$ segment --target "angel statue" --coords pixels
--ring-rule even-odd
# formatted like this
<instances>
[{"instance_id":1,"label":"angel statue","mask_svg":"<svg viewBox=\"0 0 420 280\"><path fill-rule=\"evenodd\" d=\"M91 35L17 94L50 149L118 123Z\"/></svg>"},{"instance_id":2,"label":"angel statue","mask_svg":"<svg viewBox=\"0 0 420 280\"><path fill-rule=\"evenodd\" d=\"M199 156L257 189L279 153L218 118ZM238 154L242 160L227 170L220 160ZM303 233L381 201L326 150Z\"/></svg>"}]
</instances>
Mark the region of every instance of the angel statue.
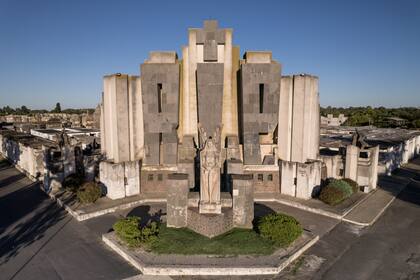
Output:
<instances>
[{"instance_id":1,"label":"angel statue","mask_svg":"<svg viewBox=\"0 0 420 280\"><path fill-rule=\"evenodd\" d=\"M212 136L207 137L207 133L199 123L199 131L200 141L199 145L200 157L200 202L204 204L209 204L218 203L220 200L220 170L221 166L220 147L220 132L221 130L219 126L216 129L216 130Z\"/></svg>"}]
</instances>

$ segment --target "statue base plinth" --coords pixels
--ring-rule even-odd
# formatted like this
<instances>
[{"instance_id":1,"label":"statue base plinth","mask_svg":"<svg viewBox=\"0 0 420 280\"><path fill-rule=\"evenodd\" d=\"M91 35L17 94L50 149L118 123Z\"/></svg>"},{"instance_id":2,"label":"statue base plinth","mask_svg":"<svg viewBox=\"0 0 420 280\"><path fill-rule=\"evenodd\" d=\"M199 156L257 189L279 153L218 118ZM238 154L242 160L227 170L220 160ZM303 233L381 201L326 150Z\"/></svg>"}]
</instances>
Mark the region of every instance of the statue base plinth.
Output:
<instances>
[{"instance_id":1,"label":"statue base plinth","mask_svg":"<svg viewBox=\"0 0 420 280\"><path fill-rule=\"evenodd\" d=\"M199 207L199 213L202 214L221 214L222 212L222 206L220 201L216 203L202 202L200 200Z\"/></svg>"}]
</instances>

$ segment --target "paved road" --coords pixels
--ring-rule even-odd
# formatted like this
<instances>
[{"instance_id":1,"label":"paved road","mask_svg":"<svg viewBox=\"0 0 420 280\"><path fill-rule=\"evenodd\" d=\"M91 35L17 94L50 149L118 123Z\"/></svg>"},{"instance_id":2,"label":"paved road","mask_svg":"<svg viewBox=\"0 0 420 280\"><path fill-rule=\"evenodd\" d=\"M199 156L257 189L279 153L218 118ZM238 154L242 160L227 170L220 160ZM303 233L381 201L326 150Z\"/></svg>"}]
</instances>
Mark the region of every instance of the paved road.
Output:
<instances>
[{"instance_id":1,"label":"paved road","mask_svg":"<svg viewBox=\"0 0 420 280\"><path fill-rule=\"evenodd\" d=\"M98 234L85 225L74 220L39 190L39 186L33 183L15 169L0 160L0 279L119 279L138 274L136 270L104 246Z\"/></svg>"},{"instance_id":2,"label":"paved road","mask_svg":"<svg viewBox=\"0 0 420 280\"><path fill-rule=\"evenodd\" d=\"M314 279L382 279L420 279L420 181L412 181L392 204L381 218L371 227L360 233L353 227L342 223L312 249L309 253L326 259L326 265L315 275Z\"/></svg>"}]
</instances>

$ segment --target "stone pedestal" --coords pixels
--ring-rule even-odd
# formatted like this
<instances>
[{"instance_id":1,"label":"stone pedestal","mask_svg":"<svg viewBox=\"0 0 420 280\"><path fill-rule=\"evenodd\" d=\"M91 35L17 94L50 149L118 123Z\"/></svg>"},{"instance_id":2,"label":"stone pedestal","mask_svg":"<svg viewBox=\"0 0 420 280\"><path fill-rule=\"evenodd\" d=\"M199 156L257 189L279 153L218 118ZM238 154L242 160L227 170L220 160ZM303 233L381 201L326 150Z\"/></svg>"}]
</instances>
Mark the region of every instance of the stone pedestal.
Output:
<instances>
[{"instance_id":1,"label":"stone pedestal","mask_svg":"<svg viewBox=\"0 0 420 280\"><path fill-rule=\"evenodd\" d=\"M187 225L188 194L189 189L188 186L188 174L168 174L168 183L169 185L167 195L167 226L172 227L179 228L188 226Z\"/></svg>"},{"instance_id":2,"label":"stone pedestal","mask_svg":"<svg viewBox=\"0 0 420 280\"><path fill-rule=\"evenodd\" d=\"M210 238L217 236L228 231L233 228L233 217L232 208L222 208L221 214L200 214L198 208L188 208L187 214L187 218L188 228L202 235L206 236Z\"/></svg>"},{"instance_id":3,"label":"stone pedestal","mask_svg":"<svg viewBox=\"0 0 420 280\"><path fill-rule=\"evenodd\" d=\"M254 218L254 199L253 176L251 175L231 175L232 184L233 210L233 227L246 228L252 229L253 225L252 223Z\"/></svg>"},{"instance_id":4,"label":"stone pedestal","mask_svg":"<svg viewBox=\"0 0 420 280\"><path fill-rule=\"evenodd\" d=\"M203 201L200 201L199 206L199 213L202 214L221 214L222 208L221 201L219 201L211 203Z\"/></svg>"}]
</instances>

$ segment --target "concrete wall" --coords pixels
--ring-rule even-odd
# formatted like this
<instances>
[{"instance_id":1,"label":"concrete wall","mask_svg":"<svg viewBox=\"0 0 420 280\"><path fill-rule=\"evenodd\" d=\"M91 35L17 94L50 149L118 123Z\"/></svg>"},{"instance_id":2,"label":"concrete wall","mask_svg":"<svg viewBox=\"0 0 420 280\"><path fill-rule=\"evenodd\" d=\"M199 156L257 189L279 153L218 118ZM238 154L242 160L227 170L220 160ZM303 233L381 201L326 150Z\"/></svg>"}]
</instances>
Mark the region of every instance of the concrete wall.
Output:
<instances>
[{"instance_id":1,"label":"concrete wall","mask_svg":"<svg viewBox=\"0 0 420 280\"><path fill-rule=\"evenodd\" d=\"M99 171L101 184L102 182L107 190L107 196L111 199L118 199L123 198L129 196L136 195L140 193L140 173L141 165L140 161L127 162L121 163L115 163L107 161L102 161L99 166L100 172Z\"/></svg>"},{"instance_id":2,"label":"concrete wall","mask_svg":"<svg viewBox=\"0 0 420 280\"><path fill-rule=\"evenodd\" d=\"M175 53L171 52L173 59L169 64L167 59L163 60L165 63L161 63L151 58L141 65L141 84L143 100L144 140L144 147L145 151L144 164L149 165L177 164L177 154L178 138L177 129L179 121L179 93L180 67ZM161 55L167 57L168 53L162 52ZM158 89L159 85L163 88Z\"/></svg>"},{"instance_id":3,"label":"concrete wall","mask_svg":"<svg viewBox=\"0 0 420 280\"><path fill-rule=\"evenodd\" d=\"M226 136L238 135L237 93L236 80L236 73L239 67L239 48L232 45L232 29L220 29L216 20L205 20L203 28L189 28L189 45L182 48L183 58L182 64L181 117L182 121L180 125L182 132L179 133L181 140L185 136L193 136L197 142L198 138L198 129L197 125L200 111L197 101L197 88L197 78L207 80L207 77L201 77L197 72L197 65L218 63L222 65L222 104L220 109L222 118L223 125L221 133L222 145L223 147Z\"/></svg>"},{"instance_id":4,"label":"concrete wall","mask_svg":"<svg viewBox=\"0 0 420 280\"><path fill-rule=\"evenodd\" d=\"M274 61L267 63L254 63L255 59L251 59L244 62L241 66L240 75L241 75L240 106L241 106L240 123L242 134L244 164L261 164L263 159L260 150L260 134L266 134L273 135L278 123L281 65ZM263 94L259 94L262 90Z\"/></svg>"},{"instance_id":5,"label":"concrete wall","mask_svg":"<svg viewBox=\"0 0 420 280\"><path fill-rule=\"evenodd\" d=\"M106 155L107 159L117 163L128 161L138 160L142 158L142 141L143 137L142 122L141 94L139 77L132 77L122 74L104 76L104 90L102 103L101 107L103 112L101 115L101 135L102 152Z\"/></svg>"},{"instance_id":6,"label":"concrete wall","mask_svg":"<svg viewBox=\"0 0 420 280\"><path fill-rule=\"evenodd\" d=\"M319 130L320 126L319 107L318 78L314 76L306 75L296 75L292 76L286 76L282 77L282 81L280 95L278 129L278 153L279 159L303 163L311 159L317 159L319 152Z\"/></svg>"},{"instance_id":7,"label":"concrete wall","mask_svg":"<svg viewBox=\"0 0 420 280\"><path fill-rule=\"evenodd\" d=\"M252 175L252 181L255 194L256 193L280 193L279 171L279 167L271 165L265 165L253 166L247 165L244 169L243 173L248 175Z\"/></svg>"},{"instance_id":8,"label":"concrete wall","mask_svg":"<svg viewBox=\"0 0 420 280\"><path fill-rule=\"evenodd\" d=\"M303 199L309 199L317 193L319 189L321 183L321 179L322 161L314 161L305 163L301 163L286 161L279 161L280 183L280 187L281 193L287 195Z\"/></svg>"},{"instance_id":9,"label":"concrete wall","mask_svg":"<svg viewBox=\"0 0 420 280\"><path fill-rule=\"evenodd\" d=\"M178 172L178 168L175 166L143 166L141 170L140 180L141 182L141 187L140 192L143 194L154 194L160 197L166 197L167 192L170 185L169 180L169 175Z\"/></svg>"},{"instance_id":10,"label":"concrete wall","mask_svg":"<svg viewBox=\"0 0 420 280\"><path fill-rule=\"evenodd\" d=\"M377 146L361 150L358 146L348 145L346 148L345 167L345 177L353 180L357 182L360 186L366 187L364 191L370 191L376 188L378 175L379 146Z\"/></svg>"},{"instance_id":11,"label":"concrete wall","mask_svg":"<svg viewBox=\"0 0 420 280\"><path fill-rule=\"evenodd\" d=\"M33 178L42 178L44 171L44 154L42 149L38 149L15 141L7 138L0 134L0 153L19 169L24 172L28 175Z\"/></svg>"},{"instance_id":12,"label":"concrete wall","mask_svg":"<svg viewBox=\"0 0 420 280\"><path fill-rule=\"evenodd\" d=\"M326 155L322 155L321 154L320 159L325 165L326 171L326 177L331 178L336 178L338 179L343 177L344 173L343 159L342 159L341 155L328 156Z\"/></svg>"},{"instance_id":13,"label":"concrete wall","mask_svg":"<svg viewBox=\"0 0 420 280\"><path fill-rule=\"evenodd\" d=\"M281 78L281 84L279 106L279 112L278 129L277 133L278 137L278 156L280 160L287 161L291 161L292 137L292 132L293 100L293 76L285 76Z\"/></svg>"}]
</instances>

